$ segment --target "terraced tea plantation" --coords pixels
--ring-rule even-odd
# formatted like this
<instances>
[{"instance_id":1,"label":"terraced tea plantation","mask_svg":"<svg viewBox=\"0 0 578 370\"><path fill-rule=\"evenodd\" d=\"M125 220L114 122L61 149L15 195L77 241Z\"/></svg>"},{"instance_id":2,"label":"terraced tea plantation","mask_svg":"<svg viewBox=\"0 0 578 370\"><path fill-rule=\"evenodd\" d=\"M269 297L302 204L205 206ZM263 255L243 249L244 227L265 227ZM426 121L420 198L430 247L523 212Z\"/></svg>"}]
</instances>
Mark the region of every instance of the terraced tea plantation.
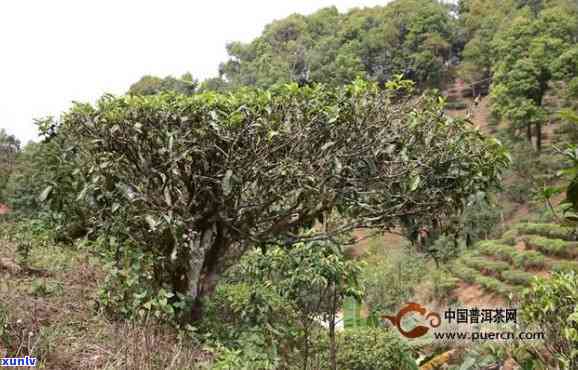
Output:
<instances>
[{"instance_id":1,"label":"terraced tea plantation","mask_svg":"<svg viewBox=\"0 0 578 370\"><path fill-rule=\"evenodd\" d=\"M578 271L578 234L574 228L552 224L530 223L521 223L515 225L498 240L487 240L477 243L473 250L463 255L450 266L451 272L464 282L479 285L485 290L503 297L514 297L537 276L547 277L552 271Z\"/></svg>"}]
</instances>

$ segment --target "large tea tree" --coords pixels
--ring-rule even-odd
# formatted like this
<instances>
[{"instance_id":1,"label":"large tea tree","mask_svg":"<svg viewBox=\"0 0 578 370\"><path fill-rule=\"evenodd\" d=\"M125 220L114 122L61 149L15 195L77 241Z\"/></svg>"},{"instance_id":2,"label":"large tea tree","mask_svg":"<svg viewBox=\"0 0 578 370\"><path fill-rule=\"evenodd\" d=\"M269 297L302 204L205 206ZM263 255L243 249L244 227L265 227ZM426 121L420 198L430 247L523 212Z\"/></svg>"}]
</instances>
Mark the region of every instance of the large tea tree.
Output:
<instances>
[{"instance_id":1,"label":"large tea tree","mask_svg":"<svg viewBox=\"0 0 578 370\"><path fill-rule=\"evenodd\" d=\"M293 243L304 240L330 239L355 228L395 228L400 219L428 214L448 215L460 211L465 197L494 183L508 158L497 141L489 140L466 122L448 118L443 112L443 102L437 96L405 97L400 88L408 86L403 82L389 84L389 89L381 90L374 84L358 81L346 87L331 89L323 85L300 87L293 83L267 91L245 90L229 95L207 93L190 96L171 94L144 96L103 97L96 106L78 104L63 118L57 134L67 136L78 154L80 172L89 180L80 197L89 200L96 226L124 243L155 257L154 282L199 304L202 297L211 292L219 276L252 246ZM328 233L300 234L330 211L339 211L341 222Z\"/></svg>"}]
</instances>

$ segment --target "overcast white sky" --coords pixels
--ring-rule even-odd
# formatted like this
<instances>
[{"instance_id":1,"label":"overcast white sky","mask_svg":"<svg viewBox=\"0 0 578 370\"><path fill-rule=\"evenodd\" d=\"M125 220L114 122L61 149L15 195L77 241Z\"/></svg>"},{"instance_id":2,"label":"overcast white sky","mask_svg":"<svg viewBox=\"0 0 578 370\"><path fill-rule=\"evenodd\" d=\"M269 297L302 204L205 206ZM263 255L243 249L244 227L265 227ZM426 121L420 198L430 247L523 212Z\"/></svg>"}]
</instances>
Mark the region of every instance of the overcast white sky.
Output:
<instances>
[{"instance_id":1,"label":"overcast white sky","mask_svg":"<svg viewBox=\"0 0 578 370\"><path fill-rule=\"evenodd\" d=\"M162 76L171 75L179 76L189 70L197 80L217 75L218 64L227 58L225 44L233 40L248 41L260 34L265 24L293 13L309 14L320 8L335 5L343 12L351 8L386 4L388 0L329 0L239 1L210 0L206 1L166 0L162 1L134 0L0 0L0 127L15 135L25 143L37 137L32 118L58 114L67 109L72 101L94 101L104 93L123 94L133 82L146 74Z\"/></svg>"}]
</instances>

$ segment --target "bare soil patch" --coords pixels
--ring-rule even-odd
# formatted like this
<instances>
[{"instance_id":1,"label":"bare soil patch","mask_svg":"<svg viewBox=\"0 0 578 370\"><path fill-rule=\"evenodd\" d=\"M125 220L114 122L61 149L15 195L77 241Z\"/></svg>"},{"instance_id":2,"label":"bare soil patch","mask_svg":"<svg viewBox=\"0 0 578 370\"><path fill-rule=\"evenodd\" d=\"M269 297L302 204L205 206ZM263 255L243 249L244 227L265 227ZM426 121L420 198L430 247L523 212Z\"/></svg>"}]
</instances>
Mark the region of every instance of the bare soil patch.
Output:
<instances>
[{"instance_id":1,"label":"bare soil patch","mask_svg":"<svg viewBox=\"0 0 578 370\"><path fill-rule=\"evenodd\" d=\"M2 215L10 213L10 209L7 205L0 203L0 215Z\"/></svg>"},{"instance_id":2,"label":"bare soil patch","mask_svg":"<svg viewBox=\"0 0 578 370\"><path fill-rule=\"evenodd\" d=\"M488 293L478 284L469 284L464 282L460 282L457 288L452 293L452 297L465 305L470 306L482 307L487 306L499 306L505 304L505 299L497 295Z\"/></svg>"}]
</instances>

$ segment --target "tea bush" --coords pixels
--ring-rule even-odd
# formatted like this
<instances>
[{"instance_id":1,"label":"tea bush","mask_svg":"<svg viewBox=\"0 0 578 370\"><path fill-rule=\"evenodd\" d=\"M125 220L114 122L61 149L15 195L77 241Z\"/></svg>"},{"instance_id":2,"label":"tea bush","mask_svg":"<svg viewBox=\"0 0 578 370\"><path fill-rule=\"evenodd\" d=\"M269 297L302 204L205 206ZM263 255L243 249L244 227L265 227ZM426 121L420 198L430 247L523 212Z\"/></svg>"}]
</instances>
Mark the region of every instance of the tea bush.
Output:
<instances>
[{"instance_id":1,"label":"tea bush","mask_svg":"<svg viewBox=\"0 0 578 370\"><path fill-rule=\"evenodd\" d=\"M540 329L545 331L545 335L547 339L544 343L545 348L549 351L553 359L547 368L554 368L561 367L565 369L573 369L578 368L578 275L573 272L570 273L554 273L550 279L538 279L532 282L531 287L524 292L521 304L523 317L530 323L536 324Z\"/></svg>"},{"instance_id":2,"label":"tea bush","mask_svg":"<svg viewBox=\"0 0 578 370\"><path fill-rule=\"evenodd\" d=\"M485 289L492 292L499 294L503 296L507 296L513 292L512 288L509 286L494 278L487 276L480 275L475 278L475 283L479 284Z\"/></svg>"},{"instance_id":3,"label":"tea bush","mask_svg":"<svg viewBox=\"0 0 578 370\"><path fill-rule=\"evenodd\" d=\"M531 282L535 275L527 272L521 271L508 270L501 273L501 278L505 281L511 284L518 285L527 285Z\"/></svg>"},{"instance_id":4,"label":"tea bush","mask_svg":"<svg viewBox=\"0 0 578 370\"><path fill-rule=\"evenodd\" d=\"M312 237L300 235L300 231L309 229L327 213L339 211L340 223L334 233L344 233L355 227L389 227L402 219L435 213L441 218L459 213L464 207L464 198L495 185L509 158L499 142L487 138L462 119L449 119L443 112L443 100L431 92L418 97L409 93L411 82L398 80L389 81L383 89L376 84L359 80L350 85L334 88L318 85L299 86L295 84L277 86L269 90L243 89L227 95L209 92L185 96L174 93L164 93L148 96L105 96L94 105L77 104L52 126L52 142L59 145L61 162L66 164L62 183L47 189L47 199L53 207L69 202L70 198L57 196L65 188L74 201L70 208L85 204L79 219L90 223L88 230L129 241L131 248L140 250L153 267L154 289L163 289L173 295L169 303L178 311L176 304L183 296L191 322L202 318L202 297L211 294L220 276L254 245L289 245ZM323 239L334 238L321 232L317 237Z\"/></svg>"},{"instance_id":5,"label":"tea bush","mask_svg":"<svg viewBox=\"0 0 578 370\"><path fill-rule=\"evenodd\" d=\"M516 251L512 256L512 261L516 267L520 268L520 267L532 269L530 268L543 268L546 264L544 256L540 252L534 251Z\"/></svg>"},{"instance_id":6,"label":"tea bush","mask_svg":"<svg viewBox=\"0 0 578 370\"><path fill-rule=\"evenodd\" d=\"M365 292L364 301L371 312L390 312L409 300L414 295L414 289L423 278L423 272L426 267L426 259L411 250L407 250L407 253L400 252L379 256L375 256L368 265L364 269L361 277Z\"/></svg>"},{"instance_id":7,"label":"tea bush","mask_svg":"<svg viewBox=\"0 0 578 370\"><path fill-rule=\"evenodd\" d=\"M432 299L438 301L442 302L448 299L450 294L458 285L459 280L447 272L442 269L437 269L432 271L430 277L431 285L431 289Z\"/></svg>"},{"instance_id":8,"label":"tea bush","mask_svg":"<svg viewBox=\"0 0 578 370\"><path fill-rule=\"evenodd\" d=\"M526 236L524 240L527 246L533 249L539 250L541 252L545 254L554 256L572 258L578 257L578 248L576 242L568 242L564 240L558 239L552 239L540 236L533 235L535 236Z\"/></svg>"},{"instance_id":9,"label":"tea bush","mask_svg":"<svg viewBox=\"0 0 578 370\"><path fill-rule=\"evenodd\" d=\"M460 262L454 262L450 268L451 272L457 276L464 281L471 284L476 283L476 281L481 274L478 270L468 267L464 265Z\"/></svg>"},{"instance_id":10,"label":"tea bush","mask_svg":"<svg viewBox=\"0 0 578 370\"><path fill-rule=\"evenodd\" d=\"M462 259L466 265L479 271L485 271L489 273L499 273L503 271L507 270L511 267L508 263L501 261L495 261L482 257L466 257Z\"/></svg>"},{"instance_id":11,"label":"tea bush","mask_svg":"<svg viewBox=\"0 0 578 370\"><path fill-rule=\"evenodd\" d=\"M534 251L519 251L514 247L498 243L494 241L484 241L477 244L481 253L488 256L494 256L504 261L512 263L519 268L542 268L545 264L545 258L540 252Z\"/></svg>"},{"instance_id":12,"label":"tea bush","mask_svg":"<svg viewBox=\"0 0 578 370\"><path fill-rule=\"evenodd\" d=\"M339 351L337 355L337 369L360 370L377 370L388 369L411 370L417 370L410 347L396 335L383 328L365 328L361 329L354 329L341 332L337 336Z\"/></svg>"},{"instance_id":13,"label":"tea bush","mask_svg":"<svg viewBox=\"0 0 578 370\"><path fill-rule=\"evenodd\" d=\"M483 255L490 256L494 256L504 261L512 261L513 256L516 252L516 249L514 247L497 242L492 240L484 241L477 244L480 251Z\"/></svg>"},{"instance_id":14,"label":"tea bush","mask_svg":"<svg viewBox=\"0 0 578 370\"><path fill-rule=\"evenodd\" d=\"M518 232L516 229L511 229L502 234L500 241L505 244L510 245L515 245L517 240Z\"/></svg>"},{"instance_id":15,"label":"tea bush","mask_svg":"<svg viewBox=\"0 0 578 370\"><path fill-rule=\"evenodd\" d=\"M203 321L204 330L232 348L241 349L244 345L239 336L251 333L259 333L271 351L271 356L276 355L283 364L309 364L319 356L319 352L324 350L315 343L330 335L329 330L323 328L322 322L327 326L336 321L337 310L341 308L346 297L350 297L359 300L362 294L358 279L361 267L354 261L346 260L336 245L318 242L296 244L290 247L278 247L252 250L241 259L240 263L228 272L224 281L218 286L214 296L207 301L206 312L207 317Z\"/></svg>"},{"instance_id":16,"label":"tea bush","mask_svg":"<svg viewBox=\"0 0 578 370\"><path fill-rule=\"evenodd\" d=\"M570 272L574 272L578 275L578 261L556 261L552 263L550 267L552 271L561 273L566 272L566 273Z\"/></svg>"},{"instance_id":17,"label":"tea bush","mask_svg":"<svg viewBox=\"0 0 578 370\"><path fill-rule=\"evenodd\" d=\"M575 228L563 226L552 224L524 223L519 223L514 226L520 235L522 234L535 235L556 239L560 239L569 241L576 240L577 233Z\"/></svg>"}]
</instances>

